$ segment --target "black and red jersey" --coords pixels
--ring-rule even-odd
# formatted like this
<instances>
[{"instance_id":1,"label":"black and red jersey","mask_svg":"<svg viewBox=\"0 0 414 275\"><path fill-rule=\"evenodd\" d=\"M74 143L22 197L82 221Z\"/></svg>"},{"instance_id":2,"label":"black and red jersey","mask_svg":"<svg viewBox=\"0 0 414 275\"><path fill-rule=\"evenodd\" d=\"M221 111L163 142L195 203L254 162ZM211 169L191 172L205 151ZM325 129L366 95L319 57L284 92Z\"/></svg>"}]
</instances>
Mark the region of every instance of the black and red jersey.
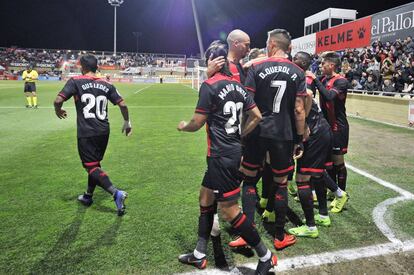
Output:
<instances>
[{"instance_id":1,"label":"black and red jersey","mask_svg":"<svg viewBox=\"0 0 414 275\"><path fill-rule=\"evenodd\" d=\"M320 106L325 117L328 121L331 127L332 131L338 131L341 129L349 127L347 119L345 103L346 103L347 91L349 84L347 79L339 75L334 76L329 78L325 76L321 81L328 91L334 91L337 95L331 100L327 100L321 92L320 95Z\"/></svg>"},{"instance_id":2,"label":"black and red jersey","mask_svg":"<svg viewBox=\"0 0 414 275\"><path fill-rule=\"evenodd\" d=\"M229 67L230 71L232 74L234 79L238 81L239 83L244 84L246 79L246 74L241 64L239 63L234 63L230 61L229 63Z\"/></svg>"},{"instance_id":3,"label":"black and red jersey","mask_svg":"<svg viewBox=\"0 0 414 275\"><path fill-rule=\"evenodd\" d=\"M250 110L256 106L251 96L240 83L231 77L217 72L215 75L207 80L201 85L199 93L199 98L195 112L208 115L206 126L208 149L208 156L213 157L225 156L241 152L240 135L240 124L242 112Z\"/></svg>"},{"instance_id":4,"label":"black and red jersey","mask_svg":"<svg viewBox=\"0 0 414 275\"><path fill-rule=\"evenodd\" d=\"M115 105L123 99L113 85L100 78L98 78L84 75L71 78L67 82L60 93L58 95L67 100L73 96L74 98L77 114L77 133L78 137L88 137L105 135L109 134L108 109L107 110L108 100Z\"/></svg>"},{"instance_id":5,"label":"black and red jersey","mask_svg":"<svg viewBox=\"0 0 414 275\"><path fill-rule=\"evenodd\" d=\"M311 134L311 135L318 134L321 130L322 132L327 130L329 131L330 126L324 117L322 112L320 108L314 98L312 98L312 104L311 109L307 117L306 118L306 122L310 130ZM316 92L316 86L313 79L312 78L307 76L308 77L306 77L307 89L311 90L314 95Z\"/></svg>"},{"instance_id":6,"label":"black and red jersey","mask_svg":"<svg viewBox=\"0 0 414 275\"><path fill-rule=\"evenodd\" d=\"M304 70L285 58L276 58L272 57L257 62L252 65L247 74L246 83L246 89L254 93L254 99L262 114L263 118L259 125L260 127L260 136L263 137L283 141L291 141L296 133L295 118L295 102L297 96L307 96Z\"/></svg>"}]
</instances>

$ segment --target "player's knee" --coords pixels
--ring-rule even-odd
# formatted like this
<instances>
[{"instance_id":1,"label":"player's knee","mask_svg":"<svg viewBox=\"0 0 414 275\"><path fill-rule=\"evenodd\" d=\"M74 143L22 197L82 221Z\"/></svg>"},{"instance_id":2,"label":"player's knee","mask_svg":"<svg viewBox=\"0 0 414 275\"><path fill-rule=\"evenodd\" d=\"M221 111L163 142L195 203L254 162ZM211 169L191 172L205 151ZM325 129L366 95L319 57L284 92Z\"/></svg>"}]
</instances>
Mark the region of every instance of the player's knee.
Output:
<instances>
[{"instance_id":1,"label":"player's knee","mask_svg":"<svg viewBox=\"0 0 414 275\"><path fill-rule=\"evenodd\" d=\"M274 182L279 185L282 184L288 183L287 182L287 178L289 177L285 176L279 176L275 175L273 178Z\"/></svg>"},{"instance_id":2,"label":"player's knee","mask_svg":"<svg viewBox=\"0 0 414 275\"><path fill-rule=\"evenodd\" d=\"M83 166L88 173L88 174L92 174L95 171L101 167L100 164L100 162L91 162L87 163L85 162L84 161Z\"/></svg>"},{"instance_id":3,"label":"player's knee","mask_svg":"<svg viewBox=\"0 0 414 275\"><path fill-rule=\"evenodd\" d=\"M344 155L333 155L332 159L335 166L340 166L338 165L344 164Z\"/></svg>"},{"instance_id":4,"label":"player's knee","mask_svg":"<svg viewBox=\"0 0 414 275\"><path fill-rule=\"evenodd\" d=\"M307 182L309 181L311 176L310 175L306 175L298 173L296 175L296 182Z\"/></svg>"},{"instance_id":5,"label":"player's knee","mask_svg":"<svg viewBox=\"0 0 414 275\"><path fill-rule=\"evenodd\" d=\"M225 221L229 222L234 219L235 215L236 217L239 211L240 213L240 209L238 206L238 202L235 200L231 200L233 201L224 201L219 203L220 212L222 216L222 217Z\"/></svg>"},{"instance_id":6,"label":"player's knee","mask_svg":"<svg viewBox=\"0 0 414 275\"><path fill-rule=\"evenodd\" d=\"M246 168L242 166L239 171L243 174L244 179L250 177L248 178L253 178L257 177L258 173L258 169L246 169Z\"/></svg>"}]
</instances>

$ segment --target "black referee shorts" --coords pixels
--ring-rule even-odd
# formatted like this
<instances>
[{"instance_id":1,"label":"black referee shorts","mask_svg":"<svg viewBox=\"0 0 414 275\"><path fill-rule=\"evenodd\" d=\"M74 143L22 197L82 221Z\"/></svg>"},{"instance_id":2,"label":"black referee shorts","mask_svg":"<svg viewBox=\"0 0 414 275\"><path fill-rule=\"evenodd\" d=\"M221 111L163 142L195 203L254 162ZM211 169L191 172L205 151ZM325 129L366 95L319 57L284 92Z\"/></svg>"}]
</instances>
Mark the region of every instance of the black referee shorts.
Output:
<instances>
[{"instance_id":1,"label":"black referee shorts","mask_svg":"<svg viewBox=\"0 0 414 275\"><path fill-rule=\"evenodd\" d=\"M100 165L100 161L103 159L107 146L109 138L109 135L104 135L102 136L96 136L90 137L78 138L78 150L80 158L84 167L87 168L98 166Z\"/></svg>"},{"instance_id":2,"label":"black referee shorts","mask_svg":"<svg viewBox=\"0 0 414 275\"><path fill-rule=\"evenodd\" d=\"M24 92L35 92L36 90L36 86L34 82L25 82L24 88Z\"/></svg>"},{"instance_id":3,"label":"black referee shorts","mask_svg":"<svg viewBox=\"0 0 414 275\"><path fill-rule=\"evenodd\" d=\"M215 197L217 201L228 201L237 200L240 196L240 183L239 170L241 157L241 153L236 153L231 155L218 157L207 157L207 168L202 182L202 186L213 190Z\"/></svg>"}]
</instances>

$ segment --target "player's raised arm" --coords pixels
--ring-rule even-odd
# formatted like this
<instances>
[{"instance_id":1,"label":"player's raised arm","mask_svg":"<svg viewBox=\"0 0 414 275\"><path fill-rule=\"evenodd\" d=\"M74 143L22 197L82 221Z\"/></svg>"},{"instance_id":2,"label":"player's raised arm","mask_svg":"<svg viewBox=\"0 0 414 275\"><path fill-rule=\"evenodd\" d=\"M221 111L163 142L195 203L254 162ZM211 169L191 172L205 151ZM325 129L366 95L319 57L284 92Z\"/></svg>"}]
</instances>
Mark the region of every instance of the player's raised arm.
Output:
<instances>
[{"instance_id":1,"label":"player's raised arm","mask_svg":"<svg viewBox=\"0 0 414 275\"><path fill-rule=\"evenodd\" d=\"M221 70L225 63L225 58L221 56L220 56L213 59L210 57L208 61L207 72L207 77L209 78L213 76L216 73Z\"/></svg>"}]
</instances>

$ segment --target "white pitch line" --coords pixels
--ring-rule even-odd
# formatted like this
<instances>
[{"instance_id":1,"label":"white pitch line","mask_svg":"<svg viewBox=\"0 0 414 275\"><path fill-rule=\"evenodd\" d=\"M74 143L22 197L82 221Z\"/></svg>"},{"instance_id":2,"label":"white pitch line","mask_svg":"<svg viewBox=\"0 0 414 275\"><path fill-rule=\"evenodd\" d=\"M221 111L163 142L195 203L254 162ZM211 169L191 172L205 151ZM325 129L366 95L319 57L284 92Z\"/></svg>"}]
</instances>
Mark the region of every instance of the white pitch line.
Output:
<instances>
[{"instance_id":1,"label":"white pitch line","mask_svg":"<svg viewBox=\"0 0 414 275\"><path fill-rule=\"evenodd\" d=\"M136 94L148 88L152 87L152 85L148 85L150 86L147 86L138 90L135 92L133 93Z\"/></svg>"},{"instance_id":2,"label":"white pitch line","mask_svg":"<svg viewBox=\"0 0 414 275\"><path fill-rule=\"evenodd\" d=\"M414 250L414 240L402 241L397 238L395 233L386 223L384 217L388 206L404 200L414 200L414 194L386 181L372 175L347 163L347 167L351 170L378 183L379 184L396 192L402 195L397 197L388 199L380 203L373 210L373 218L376 225L380 230L391 242L387 243L351 249L347 249L310 255L298 256L279 260L277 267L275 269L276 272L287 271L335 263L351 261L359 259L386 255ZM218 269L210 269L202 271L195 271L181 274L189 275L192 274L196 275L213 274L211 275L229 274L229 272L225 272ZM256 270L257 262L240 265L251 270ZM241 274L237 267L230 272L230 274Z\"/></svg>"},{"instance_id":3,"label":"white pitch line","mask_svg":"<svg viewBox=\"0 0 414 275\"><path fill-rule=\"evenodd\" d=\"M374 122L390 126L406 129L410 130L414 130L414 128L413 127L405 126L397 124L386 122L378 120L367 118L351 114L347 114L347 116L357 119L359 119L367 121Z\"/></svg>"}]
</instances>

